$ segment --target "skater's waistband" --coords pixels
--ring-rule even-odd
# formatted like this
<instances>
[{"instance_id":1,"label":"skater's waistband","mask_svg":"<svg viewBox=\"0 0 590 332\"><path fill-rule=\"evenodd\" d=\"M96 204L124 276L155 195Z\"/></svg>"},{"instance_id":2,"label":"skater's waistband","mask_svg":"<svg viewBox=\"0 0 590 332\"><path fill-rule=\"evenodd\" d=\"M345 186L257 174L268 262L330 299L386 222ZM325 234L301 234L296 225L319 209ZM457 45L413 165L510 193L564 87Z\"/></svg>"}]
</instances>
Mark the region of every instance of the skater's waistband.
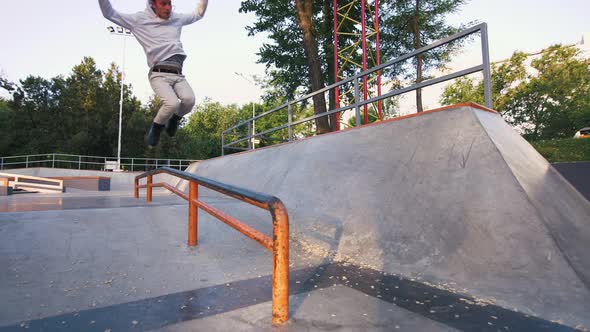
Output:
<instances>
[{"instance_id":1,"label":"skater's waistband","mask_svg":"<svg viewBox=\"0 0 590 332\"><path fill-rule=\"evenodd\" d=\"M182 74L182 71L180 69L164 66L154 66L151 71L154 72L169 73L178 74L178 75Z\"/></svg>"}]
</instances>

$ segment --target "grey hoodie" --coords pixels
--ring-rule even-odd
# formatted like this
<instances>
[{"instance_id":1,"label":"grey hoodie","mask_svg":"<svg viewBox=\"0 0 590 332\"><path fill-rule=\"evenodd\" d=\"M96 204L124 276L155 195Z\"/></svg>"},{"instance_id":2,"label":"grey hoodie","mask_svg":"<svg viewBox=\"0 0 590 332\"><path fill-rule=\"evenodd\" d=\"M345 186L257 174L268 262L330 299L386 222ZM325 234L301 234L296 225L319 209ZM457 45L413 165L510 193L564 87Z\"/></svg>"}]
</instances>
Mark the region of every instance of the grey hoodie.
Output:
<instances>
[{"instance_id":1,"label":"grey hoodie","mask_svg":"<svg viewBox=\"0 0 590 332\"><path fill-rule=\"evenodd\" d=\"M151 68L155 64L168 58L174 55L179 55L186 57L180 40L181 30L184 25L192 24L203 17L207 6L207 0L200 0L196 7L195 11L189 14L183 14L172 12L168 20L159 18L151 8L149 0L147 2L147 7L144 11L133 14L126 14L116 11L112 6L109 0L98 0L99 4L104 17L114 23L131 30L135 37L143 48L146 54L148 66Z\"/></svg>"}]
</instances>

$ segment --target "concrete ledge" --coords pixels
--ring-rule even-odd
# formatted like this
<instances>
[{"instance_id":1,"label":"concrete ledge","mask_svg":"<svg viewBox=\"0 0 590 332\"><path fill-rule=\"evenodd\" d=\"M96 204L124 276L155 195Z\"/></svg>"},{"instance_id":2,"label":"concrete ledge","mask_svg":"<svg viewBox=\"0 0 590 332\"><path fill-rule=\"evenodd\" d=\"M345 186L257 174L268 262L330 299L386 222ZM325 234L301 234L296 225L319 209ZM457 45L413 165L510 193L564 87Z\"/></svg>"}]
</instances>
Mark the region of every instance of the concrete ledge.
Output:
<instances>
[{"instance_id":1,"label":"concrete ledge","mask_svg":"<svg viewBox=\"0 0 590 332\"><path fill-rule=\"evenodd\" d=\"M51 177L52 179L56 179L63 180L66 188L68 187L86 190L101 191L110 191L110 185L111 181L110 177L96 176L73 176L69 177Z\"/></svg>"},{"instance_id":2,"label":"concrete ledge","mask_svg":"<svg viewBox=\"0 0 590 332\"><path fill-rule=\"evenodd\" d=\"M9 179L0 177L0 196L6 196L11 194L12 189L13 188L9 187Z\"/></svg>"},{"instance_id":3,"label":"concrete ledge","mask_svg":"<svg viewBox=\"0 0 590 332\"><path fill-rule=\"evenodd\" d=\"M0 196L4 196L11 195L12 193L12 187L6 186L0 186Z\"/></svg>"}]
</instances>

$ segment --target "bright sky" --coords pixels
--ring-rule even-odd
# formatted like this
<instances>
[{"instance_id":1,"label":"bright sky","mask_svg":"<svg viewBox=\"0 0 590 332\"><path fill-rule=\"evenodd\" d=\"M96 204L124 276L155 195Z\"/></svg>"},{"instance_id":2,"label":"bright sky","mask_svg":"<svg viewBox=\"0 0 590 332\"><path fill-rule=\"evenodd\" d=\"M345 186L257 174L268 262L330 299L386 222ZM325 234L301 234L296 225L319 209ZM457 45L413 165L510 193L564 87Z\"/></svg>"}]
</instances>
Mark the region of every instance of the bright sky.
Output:
<instances>
[{"instance_id":1,"label":"bright sky","mask_svg":"<svg viewBox=\"0 0 590 332\"><path fill-rule=\"evenodd\" d=\"M135 95L145 102L152 93L147 78L148 69L143 51L135 39L112 35L107 32L106 27L109 23L102 17L97 0L22 0L3 3L3 32L0 38L0 73L11 81L17 81L31 74L49 78L59 75L68 75L74 65L79 64L83 56L92 56L96 61L99 68L105 70L113 61L120 65L123 55L123 38L127 38L126 47L126 81L132 83ZM185 74L196 93L198 101L208 97L225 104L232 103L242 104L260 98L260 90L244 79L236 76L235 71L248 76L264 74L264 65L256 64L256 53L263 41L262 37L248 37L244 27L254 20L253 16L237 13L241 0L210 0L206 16L200 21L183 29L182 39L188 58L185 64ZM489 31L491 59L495 61L507 58L516 50L534 52L555 43L579 43L584 32L590 32L590 0L473 0L457 14L449 18L453 24L472 21L487 22ZM136 12L145 8L145 0L111 0L114 7L121 12ZM189 11L196 4L196 0L173 0L177 11Z\"/></svg>"}]
</instances>

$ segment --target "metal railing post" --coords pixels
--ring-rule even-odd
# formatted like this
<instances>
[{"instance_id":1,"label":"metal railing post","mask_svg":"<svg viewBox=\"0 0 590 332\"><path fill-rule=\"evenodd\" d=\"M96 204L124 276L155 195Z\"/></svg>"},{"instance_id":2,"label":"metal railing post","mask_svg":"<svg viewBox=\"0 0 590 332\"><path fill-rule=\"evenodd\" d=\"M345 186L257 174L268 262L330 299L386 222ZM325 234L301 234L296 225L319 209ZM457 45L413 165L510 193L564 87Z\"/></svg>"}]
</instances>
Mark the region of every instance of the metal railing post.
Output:
<instances>
[{"instance_id":1,"label":"metal railing post","mask_svg":"<svg viewBox=\"0 0 590 332\"><path fill-rule=\"evenodd\" d=\"M360 96L359 89L358 84L359 86L359 81L358 77L355 77L354 82L354 87L355 101L354 106L355 104L355 110L356 126L360 126L361 125L360 114L359 100Z\"/></svg>"},{"instance_id":2,"label":"metal railing post","mask_svg":"<svg viewBox=\"0 0 590 332\"><path fill-rule=\"evenodd\" d=\"M4 157L0 157L0 170L3 170L4 161Z\"/></svg>"},{"instance_id":3,"label":"metal railing post","mask_svg":"<svg viewBox=\"0 0 590 332\"><path fill-rule=\"evenodd\" d=\"M196 202L198 199L198 185L195 181L190 181L189 188L189 209L188 232L188 246L193 247L197 245L198 239L198 206Z\"/></svg>"},{"instance_id":4,"label":"metal railing post","mask_svg":"<svg viewBox=\"0 0 590 332\"><path fill-rule=\"evenodd\" d=\"M292 141L293 137L292 128L291 122L292 124L292 107L290 103L288 105L288 140L291 141Z\"/></svg>"},{"instance_id":5,"label":"metal railing post","mask_svg":"<svg viewBox=\"0 0 590 332\"><path fill-rule=\"evenodd\" d=\"M282 324L288 321L289 299L289 224L287 212L283 204L279 201L276 201L271 204L270 208L273 219L273 263L272 286L272 324L277 325Z\"/></svg>"},{"instance_id":6,"label":"metal railing post","mask_svg":"<svg viewBox=\"0 0 590 332\"><path fill-rule=\"evenodd\" d=\"M491 74L490 61L489 50L488 37L487 24L483 24L481 28L481 40L483 63L483 74L484 94L485 106L493 110L492 94L491 85Z\"/></svg>"},{"instance_id":7,"label":"metal railing post","mask_svg":"<svg viewBox=\"0 0 590 332\"><path fill-rule=\"evenodd\" d=\"M29 168L28 167L29 156L27 155L26 157L25 168Z\"/></svg>"},{"instance_id":8,"label":"metal railing post","mask_svg":"<svg viewBox=\"0 0 590 332\"><path fill-rule=\"evenodd\" d=\"M252 123L250 122L248 122L248 149L251 150L252 150L252 142L253 136L252 127Z\"/></svg>"},{"instance_id":9,"label":"metal railing post","mask_svg":"<svg viewBox=\"0 0 590 332\"><path fill-rule=\"evenodd\" d=\"M80 171L81 167L81 161L82 157L80 155L78 159L80 160L78 160L79 162L79 166L78 168Z\"/></svg>"},{"instance_id":10,"label":"metal railing post","mask_svg":"<svg viewBox=\"0 0 590 332\"><path fill-rule=\"evenodd\" d=\"M149 202L153 201L152 200L152 183L153 177L152 175L148 175L147 180L146 196L146 200Z\"/></svg>"},{"instance_id":11,"label":"metal railing post","mask_svg":"<svg viewBox=\"0 0 590 332\"><path fill-rule=\"evenodd\" d=\"M222 132L221 139L221 155L224 156L224 146L225 136L224 132Z\"/></svg>"},{"instance_id":12,"label":"metal railing post","mask_svg":"<svg viewBox=\"0 0 590 332\"><path fill-rule=\"evenodd\" d=\"M198 213L200 209L260 244L266 249L272 252L272 325L279 325L287 322L289 318L289 218L284 204L276 197L250 191L246 189L236 187L221 183L167 167L157 168L135 177L134 195L138 197L138 189L147 188L147 200L151 202L151 193L152 187L162 187L189 201L188 246L196 246L198 242ZM198 199L198 189L200 185L271 212L273 227L272 236L267 235ZM166 183L153 183L152 176L162 173L169 174L180 178L189 181L189 191L188 195L184 192ZM147 185L139 185L139 180L147 177Z\"/></svg>"},{"instance_id":13,"label":"metal railing post","mask_svg":"<svg viewBox=\"0 0 590 332\"><path fill-rule=\"evenodd\" d=\"M52 154L52 168L55 168L55 154L56 153Z\"/></svg>"},{"instance_id":14,"label":"metal railing post","mask_svg":"<svg viewBox=\"0 0 590 332\"><path fill-rule=\"evenodd\" d=\"M133 172L134 168L134 158L131 158L131 172Z\"/></svg>"}]
</instances>

